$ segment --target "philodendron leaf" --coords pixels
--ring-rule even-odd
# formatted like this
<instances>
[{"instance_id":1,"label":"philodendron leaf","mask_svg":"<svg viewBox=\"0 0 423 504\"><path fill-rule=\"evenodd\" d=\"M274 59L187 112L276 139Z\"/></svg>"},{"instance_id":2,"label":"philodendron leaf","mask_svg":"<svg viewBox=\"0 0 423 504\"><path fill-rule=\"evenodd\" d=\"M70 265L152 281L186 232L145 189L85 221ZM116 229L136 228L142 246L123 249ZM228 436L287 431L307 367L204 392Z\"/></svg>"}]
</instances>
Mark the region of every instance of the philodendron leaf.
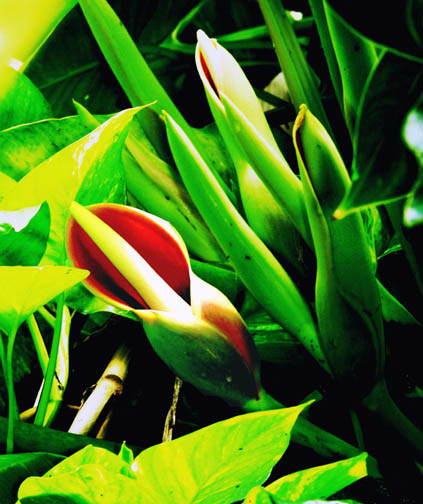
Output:
<instances>
[{"instance_id":1,"label":"philodendron leaf","mask_svg":"<svg viewBox=\"0 0 423 504\"><path fill-rule=\"evenodd\" d=\"M51 109L44 97L28 77L16 71L10 67L0 63L0 131L20 124L41 120L51 116Z\"/></svg>"},{"instance_id":2,"label":"philodendron leaf","mask_svg":"<svg viewBox=\"0 0 423 504\"><path fill-rule=\"evenodd\" d=\"M127 502L133 504L141 504L145 501L137 491L137 485L135 481L121 474L117 474L104 468L101 464L86 464L67 473L43 478L31 477L26 479L20 487L18 492L19 504L53 504L57 503L66 504L97 504Z\"/></svg>"},{"instance_id":3,"label":"philodendron leaf","mask_svg":"<svg viewBox=\"0 0 423 504\"><path fill-rule=\"evenodd\" d=\"M81 120L78 116L72 116L59 119L48 119L21 125L0 132L0 171L8 175L14 179L19 180L30 171L57 152L86 135L91 131ZM111 116L102 116L102 123Z\"/></svg>"},{"instance_id":4,"label":"philodendron leaf","mask_svg":"<svg viewBox=\"0 0 423 504\"><path fill-rule=\"evenodd\" d=\"M18 496L21 503L50 503L60 502L80 504L127 502L136 503L141 502L142 497L137 487L134 474L128 461L123 456L115 454L105 449L89 445L58 463L42 477L31 477L26 479L19 488Z\"/></svg>"},{"instance_id":5,"label":"philodendron leaf","mask_svg":"<svg viewBox=\"0 0 423 504\"><path fill-rule=\"evenodd\" d=\"M51 232L42 264L64 264L65 258L64 237L65 225L68 214L68 208L71 202L76 199L85 204L107 201L122 202L125 196L125 189L121 161L121 151L129 122L140 108L133 108L118 113L91 133L60 151L39 165L20 180L15 189L7 193L1 204L0 208L6 210L15 210L39 204L44 201L48 202L51 213Z\"/></svg>"},{"instance_id":6,"label":"philodendron leaf","mask_svg":"<svg viewBox=\"0 0 423 504\"><path fill-rule=\"evenodd\" d=\"M6 194L13 189L16 184L16 181L12 178L5 174L0 172L0 202L1 202Z\"/></svg>"},{"instance_id":7,"label":"philodendron leaf","mask_svg":"<svg viewBox=\"0 0 423 504\"><path fill-rule=\"evenodd\" d=\"M45 477L50 477L61 474L65 474L74 471L75 469L84 465L100 465L106 470L116 474L121 473L126 474L128 466L128 463L121 457L103 448L88 445L88 446L71 455L55 466L45 474Z\"/></svg>"},{"instance_id":8,"label":"philodendron leaf","mask_svg":"<svg viewBox=\"0 0 423 504\"><path fill-rule=\"evenodd\" d=\"M88 271L74 268L58 266L30 267L14 266L16 267L2 266L0 270L0 304L0 329L7 334L12 334L17 327L31 314L38 308L46 303L68 288L79 282L88 276Z\"/></svg>"},{"instance_id":9,"label":"philodendron leaf","mask_svg":"<svg viewBox=\"0 0 423 504\"><path fill-rule=\"evenodd\" d=\"M0 211L0 266L34 266L38 265L45 251L50 229L50 212L47 202L41 203L43 204L15 211Z\"/></svg>"},{"instance_id":10,"label":"philodendron leaf","mask_svg":"<svg viewBox=\"0 0 423 504\"><path fill-rule=\"evenodd\" d=\"M243 500L243 504L287 504L282 500L276 496L272 494L263 487L258 486L251 489L248 493L244 501Z\"/></svg>"},{"instance_id":11,"label":"philodendron leaf","mask_svg":"<svg viewBox=\"0 0 423 504\"><path fill-rule=\"evenodd\" d=\"M418 166L416 159L404 143L402 137L403 123L410 110L414 106L421 91L423 83L421 65L387 52L380 60L368 80L361 99L354 136L354 156L352 168L352 185L336 212L336 216L340 217L356 209L371 205L391 202L409 194L417 180Z\"/></svg>"},{"instance_id":12,"label":"philodendron leaf","mask_svg":"<svg viewBox=\"0 0 423 504\"><path fill-rule=\"evenodd\" d=\"M33 453L25 453L2 455L0 457L0 503L14 503L16 500L16 491L19 485L26 477L30 476L41 475L55 464L61 461L65 457L52 453L35 452Z\"/></svg>"},{"instance_id":13,"label":"philodendron leaf","mask_svg":"<svg viewBox=\"0 0 423 504\"><path fill-rule=\"evenodd\" d=\"M362 453L356 457L308 469L290 474L279 479L266 486L266 489L276 496L281 498L286 503L306 500L327 498L363 477L367 476L366 461L367 453Z\"/></svg>"},{"instance_id":14,"label":"philodendron leaf","mask_svg":"<svg viewBox=\"0 0 423 504\"><path fill-rule=\"evenodd\" d=\"M222 421L175 440L149 448L136 457L133 465L140 482L139 490L143 498L143 504L163 504L171 502L175 504L225 504L244 498L250 488L261 484L267 479L272 469L288 447L291 429L304 406L246 414Z\"/></svg>"}]
</instances>

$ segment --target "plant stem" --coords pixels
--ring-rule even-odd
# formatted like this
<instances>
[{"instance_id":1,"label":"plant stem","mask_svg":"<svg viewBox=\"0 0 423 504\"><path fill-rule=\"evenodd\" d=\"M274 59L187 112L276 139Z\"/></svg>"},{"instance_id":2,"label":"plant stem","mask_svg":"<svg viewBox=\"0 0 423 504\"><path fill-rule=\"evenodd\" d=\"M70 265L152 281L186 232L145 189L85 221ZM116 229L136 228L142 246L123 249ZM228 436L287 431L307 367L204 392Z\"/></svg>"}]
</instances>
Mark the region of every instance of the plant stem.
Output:
<instances>
[{"instance_id":1,"label":"plant stem","mask_svg":"<svg viewBox=\"0 0 423 504\"><path fill-rule=\"evenodd\" d=\"M164 429L162 438L162 442L166 442L171 440L172 438L173 429L175 425L176 421L176 409L178 401L181 388L183 381L179 377L175 377L174 388L172 398L172 402L166 417Z\"/></svg>"},{"instance_id":2,"label":"plant stem","mask_svg":"<svg viewBox=\"0 0 423 504\"><path fill-rule=\"evenodd\" d=\"M90 444L96 446L102 447L118 454L121 447L121 443L116 443L111 441L73 434L45 427L36 426L32 424L20 421L15 422L14 437L14 445L16 450L20 452L50 452L58 454L69 455L81 449ZM4 445L7 437L8 425L8 420L0 415L0 445ZM141 447L128 445L134 452L135 455L141 451Z\"/></svg>"},{"instance_id":3,"label":"plant stem","mask_svg":"<svg viewBox=\"0 0 423 504\"><path fill-rule=\"evenodd\" d=\"M411 451L417 458L420 463L423 459L423 433L406 417L393 400L388 390L385 379L381 379L375 386L368 396L362 402L364 407L369 411L374 414L379 421L397 433Z\"/></svg>"},{"instance_id":4,"label":"plant stem","mask_svg":"<svg viewBox=\"0 0 423 504\"><path fill-rule=\"evenodd\" d=\"M43 376L45 376L47 370L49 359L48 353L41 333L34 315L33 314L28 317L26 322L30 331L39 362L42 370Z\"/></svg>"},{"instance_id":5,"label":"plant stem","mask_svg":"<svg viewBox=\"0 0 423 504\"><path fill-rule=\"evenodd\" d=\"M13 347L18 327L15 326L8 336L7 350L6 355L6 365L5 372L8 395L8 425L6 447L6 453L9 454L13 452L14 448L14 423L18 416L18 412L13 380Z\"/></svg>"},{"instance_id":6,"label":"plant stem","mask_svg":"<svg viewBox=\"0 0 423 504\"><path fill-rule=\"evenodd\" d=\"M77 414L69 429L69 433L80 434L88 434L94 426L100 415L112 396L118 394L122 394L123 384L127 373L130 357L130 353L129 349L125 344L121 344L115 353L92 392Z\"/></svg>"},{"instance_id":7,"label":"plant stem","mask_svg":"<svg viewBox=\"0 0 423 504\"><path fill-rule=\"evenodd\" d=\"M58 296L57 300L56 317L54 331L49 360L45 377L44 386L41 394L40 401L34 421L34 425L43 425L45 421L55 374L57 359L61 337L64 306L64 295L63 293Z\"/></svg>"}]
</instances>

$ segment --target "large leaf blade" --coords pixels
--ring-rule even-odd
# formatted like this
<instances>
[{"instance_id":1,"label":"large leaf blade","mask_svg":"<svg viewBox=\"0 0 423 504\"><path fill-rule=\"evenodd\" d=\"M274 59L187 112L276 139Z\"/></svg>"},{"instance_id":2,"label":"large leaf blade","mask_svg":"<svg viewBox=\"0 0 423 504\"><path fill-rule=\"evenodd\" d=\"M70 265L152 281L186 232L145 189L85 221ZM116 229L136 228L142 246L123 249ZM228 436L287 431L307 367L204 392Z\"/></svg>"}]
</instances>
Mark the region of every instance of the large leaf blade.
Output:
<instances>
[{"instance_id":1,"label":"large leaf blade","mask_svg":"<svg viewBox=\"0 0 423 504\"><path fill-rule=\"evenodd\" d=\"M137 469L140 485L141 494L149 497L145 504L169 502L169 499L176 504L224 504L243 498L251 487L263 483L269 475L272 468L284 453L289 443L291 429L304 406L246 414L216 423L176 440L149 448L136 457L133 467Z\"/></svg>"},{"instance_id":2,"label":"large leaf blade","mask_svg":"<svg viewBox=\"0 0 423 504\"><path fill-rule=\"evenodd\" d=\"M135 108L122 111L114 116L88 135L58 152L22 178L12 191L8 192L1 204L1 208L7 210L17 210L25 207L37 205L44 201L48 202L51 213L51 232L45 255L42 264L64 264L65 260L64 234L69 204L76 199L85 204L107 201L122 202L125 197L125 191L121 158L121 152L130 120L139 109Z\"/></svg>"}]
</instances>

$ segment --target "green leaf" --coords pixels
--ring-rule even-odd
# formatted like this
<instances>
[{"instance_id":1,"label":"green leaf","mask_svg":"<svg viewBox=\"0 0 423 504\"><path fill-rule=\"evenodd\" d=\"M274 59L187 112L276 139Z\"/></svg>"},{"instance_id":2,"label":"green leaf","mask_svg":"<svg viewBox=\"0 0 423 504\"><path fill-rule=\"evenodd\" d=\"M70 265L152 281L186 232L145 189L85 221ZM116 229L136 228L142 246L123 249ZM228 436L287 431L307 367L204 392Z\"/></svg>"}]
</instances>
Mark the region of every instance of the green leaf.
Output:
<instances>
[{"instance_id":1,"label":"green leaf","mask_svg":"<svg viewBox=\"0 0 423 504\"><path fill-rule=\"evenodd\" d=\"M352 184L337 212L340 217L353 210L375 204L387 203L405 196L411 191L417 179L418 167L415 157L402 141L402 131L404 120L421 92L423 82L420 64L402 58L394 54L386 53L380 60L370 77L364 90L358 113L354 141L354 156L352 170Z\"/></svg>"},{"instance_id":2,"label":"green leaf","mask_svg":"<svg viewBox=\"0 0 423 504\"><path fill-rule=\"evenodd\" d=\"M0 211L0 266L34 266L38 265L45 251L50 230L50 212L47 202L43 202L42 204L37 206L14 211Z\"/></svg>"},{"instance_id":3,"label":"green leaf","mask_svg":"<svg viewBox=\"0 0 423 504\"><path fill-rule=\"evenodd\" d=\"M391 3L383 6L383 13L380 8L369 9L369 4L364 0L360 0L353 3L347 2L339 2L335 0L329 0L329 3L333 8L352 28L381 46L386 47L407 57L423 59L422 35L423 31L423 4L421 0L407 0L401 3Z\"/></svg>"},{"instance_id":4,"label":"green leaf","mask_svg":"<svg viewBox=\"0 0 423 504\"><path fill-rule=\"evenodd\" d=\"M248 494L242 504L286 504L285 502L269 492L269 491L262 487L253 487Z\"/></svg>"},{"instance_id":5,"label":"green leaf","mask_svg":"<svg viewBox=\"0 0 423 504\"><path fill-rule=\"evenodd\" d=\"M14 179L19 180L31 170L57 152L79 139L88 134L90 130L82 123L80 117L75 116L59 119L49 119L22 125L17 127L0 132L0 171L8 175ZM105 116L105 120L109 116Z\"/></svg>"},{"instance_id":6,"label":"green leaf","mask_svg":"<svg viewBox=\"0 0 423 504\"><path fill-rule=\"evenodd\" d=\"M89 464L100 465L105 469L113 473L120 473L125 474L128 464L122 457L102 448L89 445L70 456L55 466L44 475L47 477L51 477L55 475L68 473L81 466Z\"/></svg>"},{"instance_id":7,"label":"green leaf","mask_svg":"<svg viewBox=\"0 0 423 504\"><path fill-rule=\"evenodd\" d=\"M14 330L20 326L23 321L37 309L68 288L79 282L88 276L89 271L73 268L57 266L35 267L25 267L17 266L13 267L3 266L0 270L0 285L5 286L0 292L0 329L7 334L12 334Z\"/></svg>"},{"instance_id":8,"label":"green leaf","mask_svg":"<svg viewBox=\"0 0 423 504\"><path fill-rule=\"evenodd\" d=\"M49 503L62 502L66 503L85 504L125 502L140 502L141 496L137 488L134 475L128 463L121 455L117 455L105 449L89 445L68 457L48 471L44 476L27 478L19 488L18 496L22 504Z\"/></svg>"},{"instance_id":9,"label":"green leaf","mask_svg":"<svg viewBox=\"0 0 423 504\"><path fill-rule=\"evenodd\" d=\"M140 491L144 498L144 504L172 503L177 504L226 504L243 498L251 487L263 483L268 477L272 469L288 447L291 429L304 406L246 414L222 421L175 440L149 448L136 457L133 467L137 472L140 482Z\"/></svg>"},{"instance_id":10,"label":"green leaf","mask_svg":"<svg viewBox=\"0 0 423 504\"><path fill-rule=\"evenodd\" d=\"M37 121L51 116L51 111L49 106L43 95L34 85L29 78L7 66L0 64L0 131L23 123Z\"/></svg>"},{"instance_id":11,"label":"green leaf","mask_svg":"<svg viewBox=\"0 0 423 504\"><path fill-rule=\"evenodd\" d=\"M5 455L0 455L0 503L14 503L16 500L16 493L18 486L26 477L30 476L41 475L65 457L51 453L37 452L32 453L25 453Z\"/></svg>"},{"instance_id":12,"label":"green leaf","mask_svg":"<svg viewBox=\"0 0 423 504\"><path fill-rule=\"evenodd\" d=\"M19 488L18 495L20 504L113 504L119 502L129 502L135 504L140 504L144 501L138 492L136 482L121 474L117 474L104 468L101 464L85 464L65 474L60 474L47 478L41 478L31 477L26 479Z\"/></svg>"},{"instance_id":13,"label":"green leaf","mask_svg":"<svg viewBox=\"0 0 423 504\"><path fill-rule=\"evenodd\" d=\"M122 202L126 196L121 161L121 151L130 120L139 109L128 109L117 114L88 135L58 152L22 178L13 191L9 192L2 201L0 209L14 210L39 204L46 200L49 204L51 215L51 230L43 264L64 264L65 259L64 236L69 204L76 199L83 204L88 204L107 201Z\"/></svg>"},{"instance_id":14,"label":"green leaf","mask_svg":"<svg viewBox=\"0 0 423 504\"><path fill-rule=\"evenodd\" d=\"M363 453L356 457L308 469L290 474L275 481L266 487L266 489L286 502L294 502L302 500L327 498L363 477L367 476L366 461L367 454Z\"/></svg>"},{"instance_id":15,"label":"green leaf","mask_svg":"<svg viewBox=\"0 0 423 504\"><path fill-rule=\"evenodd\" d=\"M16 181L12 178L5 174L0 172L0 202L2 201L5 195L15 187L16 183Z\"/></svg>"}]
</instances>

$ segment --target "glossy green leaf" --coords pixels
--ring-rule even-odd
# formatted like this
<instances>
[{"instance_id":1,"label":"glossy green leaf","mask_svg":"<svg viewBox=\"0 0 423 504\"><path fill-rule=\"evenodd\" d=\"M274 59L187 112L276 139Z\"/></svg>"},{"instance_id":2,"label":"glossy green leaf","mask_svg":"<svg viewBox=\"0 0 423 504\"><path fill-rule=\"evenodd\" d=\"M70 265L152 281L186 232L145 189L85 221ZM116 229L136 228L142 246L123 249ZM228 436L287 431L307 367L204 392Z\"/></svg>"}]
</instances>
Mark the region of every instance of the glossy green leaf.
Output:
<instances>
[{"instance_id":1,"label":"glossy green leaf","mask_svg":"<svg viewBox=\"0 0 423 504\"><path fill-rule=\"evenodd\" d=\"M32 122L51 117L51 110L45 98L28 77L16 71L10 67L0 64L0 131L23 123Z\"/></svg>"},{"instance_id":2,"label":"glossy green leaf","mask_svg":"<svg viewBox=\"0 0 423 504\"><path fill-rule=\"evenodd\" d=\"M0 266L34 266L38 265L45 251L50 230L50 211L47 203L43 202L42 204L37 206L14 211L0 211Z\"/></svg>"},{"instance_id":3,"label":"glossy green leaf","mask_svg":"<svg viewBox=\"0 0 423 504\"><path fill-rule=\"evenodd\" d=\"M421 92L423 81L420 64L387 52L380 60L370 77L364 90L357 117L354 142L354 156L352 168L352 184L337 212L339 218L351 211L374 204L386 203L406 196L412 189L417 179L418 167L415 157L405 145L402 139L402 130L404 121L411 108L415 105L417 98Z\"/></svg>"},{"instance_id":4,"label":"glossy green leaf","mask_svg":"<svg viewBox=\"0 0 423 504\"><path fill-rule=\"evenodd\" d=\"M120 473L124 474L126 472L128 464L123 458L103 448L96 447L92 445L89 445L68 457L48 471L45 475L45 477L51 477L55 475L64 474L68 473L81 466L89 464L101 465L105 469L110 472L119 474Z\"/></svg>"},{"instance_id":5,"label":"glossy green leaf","mask_svg":"<svg viewBox=\"0 0 423 504\"><path fill-rule=\"evenodd\" d=\"M172 503L177 504L226 504L243 498L251 487L263 483L268 477L272 469L288 447L291 429L304 406L246 414L222 421L175 440L149 448L137 456L133 466L140 481L140 491L145 500L144 504Z\"/></svg>"},{"instance_id":6,"label":"glossy green leaf","mask_svg":"<svg viewBox=\"0 0 423 504\"><path fill-rule=\"evenodd\" d=\"M248 493L242 504L286 504L285 502L264 488L262 487L253 487Z\"/></svg>"},{"instance_id":7,"label":"glossy green leaf","mask_svg":"<svg viewBox=\"0 0 423 504\"><path fill-rule=\"evenodd\" d=\"M16 502L16 495L19 484L27 477L41 475L63 459L63 456L51 453L35 452L33 453L26 453L3 455L0 456L0 502L6 504Z\"/></svg>"},{"instance_id":8,"label":"glossy green leaf","mask_svg":"<svg viewBox=\"0 0 423 504\"><path fill-rule=\"evenodd\" d=\"M320 499L327 498L363 477L367 476L366 461L367 454L364 453L356 457L308 469L290 474L279 479L266 486L267 490L279 497L285 502L294 502L303 500Z\"/></svg>"},{"instance_id":9,"label":"glossy green leaf","mask_svg":"<svg viewBox=\"0 0 423 504\"><path fill-rule=\"evenodd\" d=\"M335 0L329 0L329 3L343 19L347 23L354 29L377 44L388 48L410 58L423 58L423 45L422 41L423 25L423 4L421 0L407 0L399 4L397 3L384 4L382 8L369 9L369 4L364 0L360 0L353 3L349 2L339 2Z\"/></svg>"},{"instance_id":10,"label":"glossy green leaf","mask_svg":"<svg viewBox=\"0 0 423 504\"><path fill-rule=\"evenodd\" d=\"M5 174L0 172L0 204L3 199L5 195L15 187L16 183L16 181L12 178Z\"/></svg>"},{"instance_id":11,"label":"glossy green leaf","mask_svg":"<svg viewBox=\"0 0 423 504\"><path fill-rule=\"evenodd\" d=\"M65 260L64 237L65 225L68 214L68 208L71 202L76 199L85 204L107 201L122 202L126 196L121 161L121 151L129 122L139 109L128 109L116 115L85 137L63 149L31 171L19 181L14 190L8 193L2 201L0 208L6 210L15 210L25 207L37 205L46 200L49 205L51 213L51 231L45 255L42 264L63 264Z\"/></svg>"},{"instance_id":12,"label":"glossy green leaf","mask_svg":"<svg viewBox=\"0 0 423 504\"><path fill-rule=\"evenodd\" d=\"M63 504L113 504L119 502L130 502L136 504L145 503L137 490L137 485L135 481L121 474L117 474L104 468L101 464L85 464L67 473L41 478L33 477L27 478L20 487L18 492L19 504L54 504L59 502Z\"/></svg>"},{"instance_id":13,"label":"glossy green leaf","mask_svg":"<svg viewBox=\"0 0 423 504\"><path fill-rule=\"evenodd\" d=\"M74 116L60 119L49 119L22 125L5 131L0 131L0 171L8 175L14 179L19 180L30 171L58 151L88 134L90 130L82 123L79 117ZM105 121L110 116L104 116Z\"/></svg>"},{"instance_id":14,"label":"glossy green leaf","mask_svg":"<svg viewBox=\"0 0 423 504\"><path fill-rule=\"evenodd\" d=\"M39 307L46 303L68 288L79 282L88 276L89 271L72 268L57 266L35 267L25 267L17 266L13 267L3 266L0 270L0 285L4 286L0 292L0 329L7 334L12 334L15 329L19 327L22 322Z\"/></svg>"}]
</instances>

